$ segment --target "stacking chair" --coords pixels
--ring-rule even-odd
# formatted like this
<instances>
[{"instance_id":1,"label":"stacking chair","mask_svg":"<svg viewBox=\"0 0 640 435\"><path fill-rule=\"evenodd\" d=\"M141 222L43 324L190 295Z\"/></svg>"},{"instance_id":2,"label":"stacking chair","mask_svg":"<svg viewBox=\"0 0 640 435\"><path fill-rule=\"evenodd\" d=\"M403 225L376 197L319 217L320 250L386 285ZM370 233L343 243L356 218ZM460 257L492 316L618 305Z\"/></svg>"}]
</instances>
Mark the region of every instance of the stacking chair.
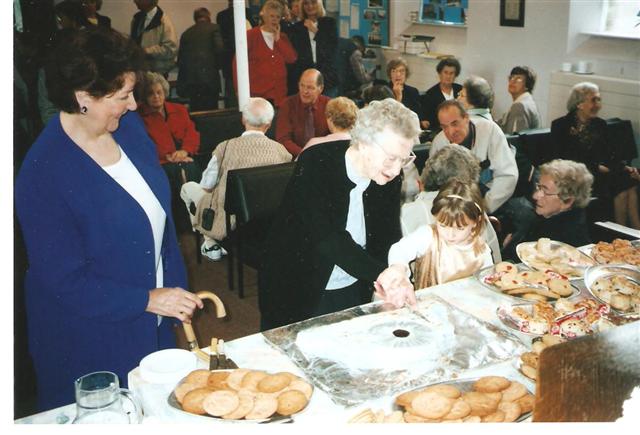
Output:
<instances>
[{"instance_id":1,"label":"stacking chair","mask_svg":"<svg viewBox=\"0 0 640 435\"><path fill-rule=\"evenodd\" d=\"M228 243L228 272L229 288L234 289L233 262L236 262L238 278L238 293L240 298L244 298L244 285L243 268L244 264L259 270L264 253L264 244L274 216L281 202L295 166L294 162L281 164L241 169L230 170L227 175L227 187L225 197L226 223ZM235 229L232 230L231 216L235 216Z\"/></svg>"}]
</instances>

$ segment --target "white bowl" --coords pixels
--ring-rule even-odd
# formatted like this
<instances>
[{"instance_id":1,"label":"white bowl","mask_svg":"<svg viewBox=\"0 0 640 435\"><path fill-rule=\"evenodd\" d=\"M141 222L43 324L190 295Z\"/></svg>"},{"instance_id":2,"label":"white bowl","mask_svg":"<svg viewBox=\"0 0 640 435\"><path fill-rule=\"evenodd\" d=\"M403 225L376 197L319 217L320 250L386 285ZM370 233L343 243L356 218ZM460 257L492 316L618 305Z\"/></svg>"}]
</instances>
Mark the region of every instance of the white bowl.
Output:
<instances>
[{"instance_id":1,"label":"white bowl","mask_svg":"<svg viewBox=\"0 0 640 435\"><path fill-rule=\"evenodd\" d=\"M152 353L143 358L139 364L141 377L146 381L152 383L175 384L190 372L196 369L197 365L197 358L195 354L186 350L180 349L167 349Z\"/></svg>"}]
</instances>

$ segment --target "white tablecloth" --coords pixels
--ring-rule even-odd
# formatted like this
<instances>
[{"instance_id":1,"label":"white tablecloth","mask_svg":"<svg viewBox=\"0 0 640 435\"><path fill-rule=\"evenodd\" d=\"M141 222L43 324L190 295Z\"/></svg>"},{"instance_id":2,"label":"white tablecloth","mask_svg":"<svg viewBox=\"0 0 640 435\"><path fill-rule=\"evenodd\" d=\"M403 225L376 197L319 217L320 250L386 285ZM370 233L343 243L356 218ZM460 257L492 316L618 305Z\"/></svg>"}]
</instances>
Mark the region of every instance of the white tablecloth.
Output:
<instances>
[{"instance_id":1,"label":"white tablecloth","mask_svg":"<svg viewBox=\"0 0 640 435\"><path fill-rule=\"evenodd\" d=\"M474 278L467 278L432 288L420 290L419 293L430 292L440 297L456 307L480 319L491 323L500 328L507 329L496 316L496 309L499 305L514 302L511 298L489 290L484 287ZM139 368L135 368L128 375L129 388L134 392L142 403L144 414L144 423L170 422L179 423L203 423L210 424L220 422L207 417L192 415L172 408L166 401L175 384L156 384L145 381L141 376ZM302 376L302 371L290 361L286 355L274 348L258 333L228 342L225 347L227 355L235 361L240 367L258 369L272 372L289 371ZM338 423L347 421L360 410L368 407L390 411L394 397L386 397L351 408L345 408L334 403L326 393L316 387L311 401L306 409L294 417L296 423L325 424L329 421ZM459 378L470 378L489 374L505 376L523 383L533 392L536 385L518 372L515 359L498 364L464 372ZM62 419L66 416L72 419L75 414L75 405L70 405L18 420L15 423L56 423L57 418ZM529 348L532 337L509 329ZM205 363L199 360L199 364L206 369ZM234 424L223 421L221 424Z\"/></svg>"}]
</instances>

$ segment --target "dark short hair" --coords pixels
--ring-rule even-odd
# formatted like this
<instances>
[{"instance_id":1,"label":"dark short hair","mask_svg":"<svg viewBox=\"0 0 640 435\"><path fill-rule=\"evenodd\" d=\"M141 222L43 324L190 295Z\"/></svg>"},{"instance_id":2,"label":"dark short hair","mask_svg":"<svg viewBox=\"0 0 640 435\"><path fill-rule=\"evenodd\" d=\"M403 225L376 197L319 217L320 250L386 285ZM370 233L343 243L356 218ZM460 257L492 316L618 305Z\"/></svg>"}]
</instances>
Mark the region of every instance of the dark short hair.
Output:
<instances>
[{"instance_id":1,"label":"dark short hair","mask_svg":"<svg viewBox=\"0 0 640 435\"><path fill-rule=\"evenodd\" d=\"M77 27L87 26L88 22L83 11L81 3L74 0L64 0L56 5L55 4L54 11L57 16L63 15L74 22Z\"/></svg>"},{"instance_id":2,"label":"dark short hair","mask_svg":"<svg viewBox=\"0 0 640 435\"><path fill-rule=\"evenodd\" d=\"M493 91L489 83L484 78L476 76L471 76L463 83L463 87L466 91L466 98L469 104L476 108L484 108L491 109L493 105L494 95Z\"/></svg>"},{"instance_id":3,"label":"dark short hair","mask_svg":"<svg viewBox=\"0 0 640 435\"><path fill-rule=\"evenodd\" d=\"M378 101L383 100L387 98L395 98L393 92L387 85L383 84L374 84L367 87L363 90L363 97L364 103L368 105L373 101Z\"/></svg>"},{"instance_id":4,"label":"dark short hair","mask_svg":"<svg viewBox=\"0 0 640 435\"><path fill-rule=\"evenodd\" d=\"M206 8L205 7L202 7L195 9L193 16L194 21L197 21L202 18L206 18L210 19L211 17L210 11Z\"/></svg>"},{"instance_id":5,"label":"dark short hair","mask_svg":"<svg viewBox=\"0 0 640 435\"><path fill-rule=\"evenodd\" d=\"M450 107L454 107L458 108L459 111L461 116L464 117L468 114L466 110L461 102L455 99L452 100L446 100L439 104L437 108L437 112L435 113L439 114L442 111Z\"/></svg>"},{"instance_id":6,"label":"dark short hair","mask_svg":"<svg viewBox=\"0 0 640 435\"><path fill-rule=\"evenodd\" d=\"M78 113L80 109L75 95L75 91L85 91L94 98L101 98L118 90L124 85L124 73L133 72L137 77L146 66L144 52L134 41L114 30L97 27L92 29L85 29L69 33L56 46L46 66L46 83L49 100L62 111L70 113Z\"/></svg>"},{"instance_id":7,"label":"dark short hair","mask_svg":"<svg viewBox=\"0 0 640 435\"><path fill-rule=\"evenodd\" d=\"M527 66L516 66L511 70L510 75L521 75L525 76L525 86L528 92L532 92L536 83L537 75L534 70Z\"/></svg>"},{"instance_id":8,"label":"dark short hair","mask_svg":"<svg viewBox=\"0 0 640 435\"><path fill-rule=\"evenodd\" d=\"M437 73L441 73L444 68L447 67L454 67L456 71L455 76L458 77L461 71L461 65L459 61L455 58L453 57L448 57L450 58L445 58L440 61L437 65L436 69Z\"/></svg>"}]
</instances>

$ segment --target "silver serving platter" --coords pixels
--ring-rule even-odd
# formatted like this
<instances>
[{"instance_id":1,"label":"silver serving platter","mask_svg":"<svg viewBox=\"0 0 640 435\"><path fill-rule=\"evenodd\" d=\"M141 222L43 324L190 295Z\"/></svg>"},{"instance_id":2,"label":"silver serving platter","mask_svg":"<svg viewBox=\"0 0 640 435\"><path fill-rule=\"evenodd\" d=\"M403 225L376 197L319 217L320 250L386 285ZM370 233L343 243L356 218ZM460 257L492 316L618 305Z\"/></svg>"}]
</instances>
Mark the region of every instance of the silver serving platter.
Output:
<instances>
[{"instance_id":1,"label":"silver serving platter","mask_svg":"<svg viewBox=\"0 0 640 435\"><path fill-rule=\"evenodd\" d=\"M481 378L479 377L465 379L444 381L427 385L417 388L405 391L406 392L422 390L429 387L437 385L452 385L454 386L463 393L473 391L473 384ZM527 413L521 414L519 418L514 421L516 422L521 422L529 418L532 414L532 411ZM398 405L394 401L393 410L403 410L404 408ZM527 390L527 393L534 394L527 387L523 384Z\"/></svg>"},{"instance_id":2,"label":"silver serving platter","mask_svg":"<svg viewBox=\"0 0 640 435\"><path fill-rule=\"evenodd\" d=\"M498 307L496 310L496 314L503 324L512 330L519 333L535 337L545 335L529 332L525 332L520 330L518 326L511 317L507 316L503 314L501 308L507 308L505 307ZM522 303L520 304L515 304L508 307L512 309L516 307L530 307L533 313L533 303Z\"/></svg>"},{"instance_id":3,"label":"silver serving platter","mask_svg":"<svg viewBox=\"0 0 640 435\"><path fill-rule=\"evenodd\" d=\"M516 249L516 253L521 261L531 269L543 271L546 270L555 270L551 265L547 268L541 269L528 260L522 251L528 247L534 247L538 241L533 242L523 242L517 245ZM584 260L594 266L596 263L590 256L580 251L576 248L566 243L551 240L550 243L552 251L561 247L565 247L574 250L579 253ZM582 272L579 276L564 274L571 280L582 280L584 272L588 266L576 265L569 265Z\"/></svg>"},{"instance_id":4,"label":"silver serving platter","mask_svg":"<svg viewBox=\"0 0 640 435\"><path fill-rule=\"evenodd\" d=\"M587 255L592 256L592 252L594 247L595 247L595 244L592 244L582 251ZM640 249L640 240L631 240L630 242L633 247L639 249ZM598 261L594 258L594 261L598 264L616 264L614 263L602 263ZM623 263L626 264L628 263Z\"/></svg>"},{"instance_id":5,"label":"silver serving platter","mask_svg":"<svg viewBox=\"0 0 640 435\"><path fill-rule=\"evenodd\" d=\"M634 266L623 264L604 264L590 267L586 270L584 278L584 283L587 289L592 296L601 303L609 305L612 310L618 313L637 315L639 315L640 313L629 311L622 311L611 306L603 300L592 290L592 286L598 278L608 277L616 275L622 275L630 279L640 285L640 268Z\"/></svg>"},{"instance_id":6,"label":"silver serving platter","mask_svg":"<svg viewBox=\"0 0 640 435\"><path fill-rule=\"evenodd\" d=\"M536 301L515 295L510 295L494 285L485 282L485 278L495 272L495 266L490 266L476 272L474 276L483 286L490 290L500 294L506 297L514 299L518 301L530 303L535 303ZM573 290L572 294L564 298L571 298L580 294L580 290L572 283L570 283ZM514 265L517 268L518 272L532 270L532 269L527 266L522 264ZM552 299L548 302L552 304L556 301Z\"/></svg>"}]
</instances>

